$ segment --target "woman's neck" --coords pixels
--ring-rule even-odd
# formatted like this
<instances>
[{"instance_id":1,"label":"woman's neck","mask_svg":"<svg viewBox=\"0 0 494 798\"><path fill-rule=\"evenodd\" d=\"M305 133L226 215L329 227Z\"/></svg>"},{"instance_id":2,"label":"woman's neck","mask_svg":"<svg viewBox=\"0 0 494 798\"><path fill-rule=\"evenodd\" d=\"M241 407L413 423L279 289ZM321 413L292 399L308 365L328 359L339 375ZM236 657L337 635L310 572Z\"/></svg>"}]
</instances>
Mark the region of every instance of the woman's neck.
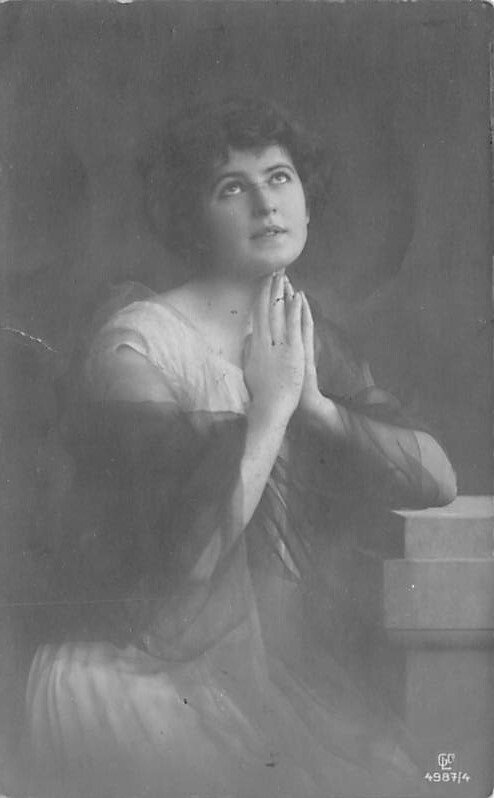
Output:
<instances>
[{"instance_id":1,"label":"woman's neck","mask_svg":"<svg viewBox=\"0 0 494 798\"><path fill-rule=\"evenodd\" d=\"M249 329L253 305L259 293L261 286L261 281L244 281L235 279L222 275L209 274L206 278L198 277L191 280L186 286L197 304L198 309L203 318L209 318L226 329L244 334Z\"/></svg>"}]
</instances>

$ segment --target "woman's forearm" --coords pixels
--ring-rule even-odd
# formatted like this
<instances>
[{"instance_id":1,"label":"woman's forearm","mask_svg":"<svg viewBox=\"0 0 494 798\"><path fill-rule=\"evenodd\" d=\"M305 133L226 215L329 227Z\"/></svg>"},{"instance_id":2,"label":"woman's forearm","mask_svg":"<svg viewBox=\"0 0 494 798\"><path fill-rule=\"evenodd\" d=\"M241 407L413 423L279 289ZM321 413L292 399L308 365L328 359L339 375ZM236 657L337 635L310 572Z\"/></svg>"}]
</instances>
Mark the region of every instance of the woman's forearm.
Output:
<instances>
[{"instance_id":1,"label":"woman's forearm","mask_svg":"<svg viewBox=\"0 0 494 798\"><path fill-rule=\"evenodd\" d=\"M325 448L338 449L341 456L350 460L369 489L380 494L381 498L388 499L394 505L421 507L445 505L456 497L456 479L453 469L445 452L432 436L425 432L408 429L375 420L346 408L321 395L320 399L305 411L305 420Z\"/></svg>"},{"instance_id":2,"label":"woman's forearm","mask_svg":"<svg viewBox=\"0 0 494 798\"><path fill-rule=\"evenodd\" d=\"M249 522L260 500L281 447L288 423L288 417L277 415L276 411L268 411L257 408L254 403L248 412L245 452L241 462L239 479L234 499L238 502L237 508L239 525L245 527Z\"/></svg>"},{"instance_id":3,"label":"woman's forearm","mask_svg":"<svg viewBox=\"0 0 494 798\"><path fill-rule=\"evenodd\" d=\"M281 447L289 418L284 414L258 407L252 402L248 414L244 450L239 464L238 473L228 500L229 506L225 507L222 514L223 524L219 524L192 570L192 577L198 579L209 579L219 561L233 545L249 523L258 505Z\"/></svg>"}]
</instances>

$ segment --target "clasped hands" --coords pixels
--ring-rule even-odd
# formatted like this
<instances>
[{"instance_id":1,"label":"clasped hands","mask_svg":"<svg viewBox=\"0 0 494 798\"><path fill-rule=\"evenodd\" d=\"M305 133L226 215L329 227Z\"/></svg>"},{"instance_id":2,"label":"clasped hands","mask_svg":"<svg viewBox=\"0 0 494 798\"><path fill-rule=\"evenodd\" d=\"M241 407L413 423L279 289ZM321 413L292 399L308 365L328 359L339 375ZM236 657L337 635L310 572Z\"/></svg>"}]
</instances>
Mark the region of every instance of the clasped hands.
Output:
<instances>
[{"instance_id":1,"label":"clasped hands","mask_svg":"<svg viewBox=\"0 0 494 798\"><path fill-rule=\"evenodd\" d=\"M314 324L309 304L303 292L294 291L287 276L279 272L264 280L253 310L253 329L244 361L244 378L252 399L252 404L257 408L287 422L295 411L311 412L323 398L318 387L314 349Z\"/></svg>"}]
</instances>

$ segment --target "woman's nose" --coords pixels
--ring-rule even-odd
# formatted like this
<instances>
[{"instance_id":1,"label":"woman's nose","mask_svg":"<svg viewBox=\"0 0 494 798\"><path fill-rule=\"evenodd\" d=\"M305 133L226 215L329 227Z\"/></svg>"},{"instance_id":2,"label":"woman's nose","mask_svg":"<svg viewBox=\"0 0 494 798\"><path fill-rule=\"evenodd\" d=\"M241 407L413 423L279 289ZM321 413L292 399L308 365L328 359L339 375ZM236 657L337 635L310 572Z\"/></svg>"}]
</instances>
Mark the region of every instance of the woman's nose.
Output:
<instances>
[{"instance_id":1,"label":"woman's nose","mask_svg":"<svg viewBox=\"0 0 494 798\"><path fill-rule=\"evenodd\" d=\"M251 201L253 210L255 215L268 215L276 209L275 199L272 190L265 184L260 184L252 187L251 192Z\"/></svg>"}]
</instances>

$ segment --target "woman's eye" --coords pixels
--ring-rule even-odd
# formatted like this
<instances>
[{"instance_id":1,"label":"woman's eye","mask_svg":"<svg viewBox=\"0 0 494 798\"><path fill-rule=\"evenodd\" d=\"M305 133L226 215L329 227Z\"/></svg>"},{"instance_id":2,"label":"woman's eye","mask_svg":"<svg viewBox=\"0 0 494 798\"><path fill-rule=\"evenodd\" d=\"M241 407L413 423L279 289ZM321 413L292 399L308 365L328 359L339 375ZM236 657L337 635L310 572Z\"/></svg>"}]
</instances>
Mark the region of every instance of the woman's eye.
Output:
<instances>
[{"instance_id":1,"label":"woman's eye","mask_svg":"<svg viewBox=\"0 0 494 798\"><path fill-rule=\"evenodd\" d=\"M225 184L220 190L220 197L228 197L235 196L239 194L243 191L243 185L238 181Z\"/></svg>"},{"instance_id":2,"label":"woman's eye","mask_svg":"<svg viewBox=\"0 0 494 798\"><path fill-rule=\"evenodd\" d=\"M284 170L280 170L273 173L270 178L272 183L276 185L283 184L287 183L291 181L291 176L288 172Z\"/></svg>"}]
</instances>

